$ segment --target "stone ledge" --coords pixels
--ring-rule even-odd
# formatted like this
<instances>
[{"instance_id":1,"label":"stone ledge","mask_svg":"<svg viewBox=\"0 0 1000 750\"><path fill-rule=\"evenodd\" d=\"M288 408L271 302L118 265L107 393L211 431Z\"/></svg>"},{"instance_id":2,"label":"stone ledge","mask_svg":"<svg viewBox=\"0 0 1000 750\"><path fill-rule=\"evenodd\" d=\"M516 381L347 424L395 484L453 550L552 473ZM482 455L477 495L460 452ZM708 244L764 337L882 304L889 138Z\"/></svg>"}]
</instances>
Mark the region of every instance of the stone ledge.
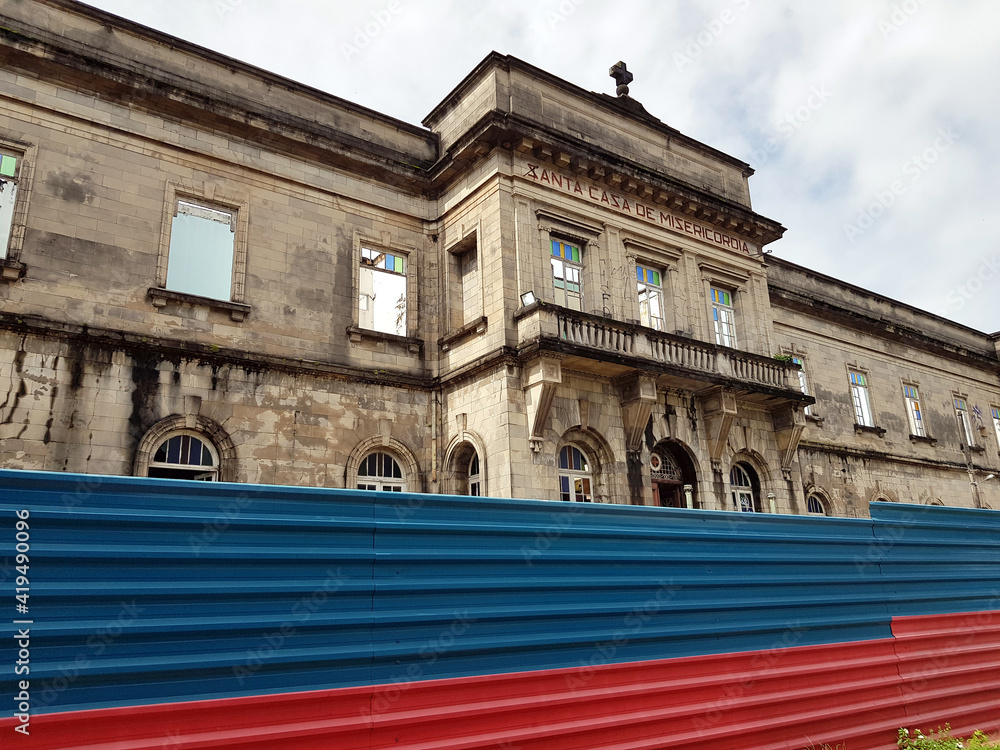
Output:
<instances>
[{"instance_id":1,"label":"stone ledge","mask_svg":"<svg viewBox=\"0 0 1000 750\"><path fill-rule=\"evenodd\" d=\"M411 354L419 354L423 346L422 339L387 333L371 329L361 328L355 325L347 326L347 331L350 341L355 342L360 342L366 339L386 342L401 346L405 346Z\"/></svg>"},{"instance_id":2,"label":"stone ledge","mask_svg":"<svg viewBox=\"0 0 1000 750\"><path fill-rule=\"evenodd\" d=\"M928 444L932 446L936 446L938 441L934 438L929 436L925 436L910 434L909 437L910 441L915 443L920 442Z\"/></svg>"},{"instance_id":3,"label":"stone ledge","mask_svg":"<svg viewBox=\"0 0 1000 750\"><path fill-rule=\"evenodd\" d=\"M162 308L169 302L177 302L197 306L203 306L211 309L229 312L231 319L236 322L243 322L251 310L251 306L245 304L214 299L165 289L157 287L150 287L147 292L147 297L155 308Z\"/></svg>"},{"instance_id":4,"label":"stone ledge","mask_svg":"<svg viewBox=\"0 0 1000 750\"><path fill-rule=\"evenodd\" d=\"M886 429L875 426L868 426L855 423L854 428L855 434L874 434L882 438L886 433Z\"/></svg>"},{"instance_id":5,"label":"stone ledge","mask_svg":"<svg viewBox=\"0 0 1000 750\"><path fill-rule=\"evenodd\" d=\"M25 264L15 260L7 259L0 259L0 281L13 282L18 280L26 275L27 268Z\"/></svg>"},{"instance_id":6,"label":"stone ledge","mask_svg":"<svg viewBox=\"0 0 1000 750\"><path fill-rule=\"evenodd\" d=\"M487 329L488 319L484 315L478 319L471 322L449 333L440 339L438 343L442 351L447 351L453 346L467 339L484 333Z\"/></svg>"}]
</instances>

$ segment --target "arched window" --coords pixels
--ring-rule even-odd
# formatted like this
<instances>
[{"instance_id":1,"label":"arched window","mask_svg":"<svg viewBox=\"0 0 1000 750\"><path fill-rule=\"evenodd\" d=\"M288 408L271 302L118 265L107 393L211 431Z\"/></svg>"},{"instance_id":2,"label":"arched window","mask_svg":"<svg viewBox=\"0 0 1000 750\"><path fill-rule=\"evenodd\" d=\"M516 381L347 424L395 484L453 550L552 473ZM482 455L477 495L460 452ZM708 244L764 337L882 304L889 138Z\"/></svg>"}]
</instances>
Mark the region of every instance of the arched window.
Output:
<instances>
[{"instance_id":1,"label":"arched window","mask_svg":"<svg viewBox=\"0 0 1000 750\"><path fill-rule=\"evenodd\" d=\"M394 457L387 453L381 452L374 452L369 454L362 459L358 469L358 489L365 490L375 490L401 492L405 490L405 478L399 464Z\"/></svg>"},{"instance_id":2,"label":"arched window","mask_svg":"<svg viewBox=\"0 0 1000 750\"><path fill-rule=\"evenodd\" d=\"M217 452L207 440L189 431L164 437L158 446L149 462L147 476L157 478L167 478L212 481L218 481L219 462Z\"/></svg>"},{"instance_id":3,"label":"arched window","mask_svg":"<svg viewBox=\"0 0 1000 750\"><path fill-rule=\"evenodd\" d=\"M741 512L761 512L760 503L760 484L755 471L747 463L735 463L731 469L730 480L734 509Z\"/></svg>"},{"instance_id":4,"label":"arched window","mask_svg":"<svg viewBox=\"0 0 1000 750\"><path fill-rule=\"evenodd\" d=\"M810 494L807 499L807 513L815 515L828 515L826 504L820 496L816 494Z\"/></svg>"},{"instance_id":5,"label":"arched window","mask_svg":"<svg viewBox=\"0 0 1000 750\"><path fill-rule=\"evenodd\" d=\"M480 463L478 453L473 452L468 468L468 496L481 496L481 478Z\"/></svg>"},{"instance_id":6,"label":"arched window","mask_svg":"<svg viewBox=\"0 0 1000 750\"><path fill-rule=\"evenodd\" d=\"M576 447L568 445L561 449L559 459L559 471L560 501L592 502L592 476L590 464L585 454Z\"/></svg>"}]
</instances>

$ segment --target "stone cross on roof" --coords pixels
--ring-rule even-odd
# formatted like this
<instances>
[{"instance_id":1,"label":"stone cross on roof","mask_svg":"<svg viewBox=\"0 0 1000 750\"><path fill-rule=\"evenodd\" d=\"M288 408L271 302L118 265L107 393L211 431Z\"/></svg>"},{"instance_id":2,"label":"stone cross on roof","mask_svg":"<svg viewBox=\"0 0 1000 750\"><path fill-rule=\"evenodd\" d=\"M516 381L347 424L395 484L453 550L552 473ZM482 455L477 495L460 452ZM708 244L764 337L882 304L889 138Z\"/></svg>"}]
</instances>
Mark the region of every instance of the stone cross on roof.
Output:
<instances>
[{"instance_id":1,"label":"stone cross on roof","mask_svg":"<svg viewBox=\"0 0 1000 750\"><path fill-rule=\"evenodd\" d=\"M632 73L628 71L624 62L620 61L612 66L609 71L609 75L615 79L617 85L616 92L619 97L627 96L629 92L628 85L634 78Z\"/></svg>"}]
</instances>

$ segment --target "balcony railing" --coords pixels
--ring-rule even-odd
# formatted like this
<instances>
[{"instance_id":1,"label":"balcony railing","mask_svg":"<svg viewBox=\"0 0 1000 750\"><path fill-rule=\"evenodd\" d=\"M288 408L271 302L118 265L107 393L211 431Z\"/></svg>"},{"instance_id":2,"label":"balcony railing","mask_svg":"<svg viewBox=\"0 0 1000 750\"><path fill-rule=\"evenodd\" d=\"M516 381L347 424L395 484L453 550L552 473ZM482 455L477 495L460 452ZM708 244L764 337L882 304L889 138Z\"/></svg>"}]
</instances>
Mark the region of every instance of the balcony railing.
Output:
<instances>
[{"instance_id":1,"label":"balcony railing","mask_svg":"<svg viewBox=\"0 0 1000 750\"><path fill-rule=\"evenodd\" d=\"M641 360L649 360L676 370L689 371L695 379L700 374L741 381L745 383L786 390L798 390L798 379L794 376L795 366L769 357L736 350L657 331L631 323L625 323L544 303L536 303L516 314L520 341L552 339L592 352L596 360L610 361L635 360L634 366L641 366Z\"/></svg>"},{"instance_id":2,"label":"balcony railing","mask_svg":"<svg viewBox=\"0 0 1000 750\"><path fill-rule=\"evenodd\" d=\"M558 313L556 317L559 336L562 340L592 348L632 356L635 352L635 333L630 326L625 326L604 320Z\"/></svg>"}]
</instances>

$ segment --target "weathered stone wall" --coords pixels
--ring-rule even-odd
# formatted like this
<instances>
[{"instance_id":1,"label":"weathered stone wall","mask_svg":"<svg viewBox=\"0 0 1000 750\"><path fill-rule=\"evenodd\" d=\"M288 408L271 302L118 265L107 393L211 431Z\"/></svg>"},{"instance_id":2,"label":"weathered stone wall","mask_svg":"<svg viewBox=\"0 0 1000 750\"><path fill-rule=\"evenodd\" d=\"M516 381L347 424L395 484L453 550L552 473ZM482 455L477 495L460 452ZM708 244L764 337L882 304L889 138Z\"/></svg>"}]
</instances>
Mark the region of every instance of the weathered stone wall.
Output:
<instances>
[{"instance_id":1,"label":"weathered stone wall","mask_svg":"<svg viewBox=\"0 0 1000 750\"><path fill-rule=\"evenodd\" d=\"M236 481L316 486L343 487L349 457L364 440L397 441L413 453L420 475L406 478L411 490L433 490L429 475L431 453L427 426L433 418L431 401L425 389L414 390L304 372L296 373L259 366L164 355L152 349L104 347L68 339L43 338L6 332L0 335L0 461L4 467L121 475L132 473L140 440L155 424L171 416L202 417L221 427L236 448Z\"/></svg>"},{"instance_id":2,"label":"weathered stone wall","mask_svg":"<svg viewBox=\"0 0 1000 750\"><path fill-rule=\"evenodd\" d=\"M1000 404L1000 365L990 353L990 337L874 294L863 300L861 290L779 261L769 269L777 344L782 351L803 358L810 393L816 397L800 446L799 461L803 492L816 489L831 499L839 515L867 514L867 503L874 499L973 506L973 493L967 468L970 458L979 479L1000 469L1000 447L989 409ZM849 382L849 368L865 373L876 431L858 430ZM903 394L904 384L918 388L927 437L914 439ZM954 398L959 395L967 402L974 425L976 444L968 454L956 418ZM1000 483L993 481L978 484L982 500L1000 509ZM977 428L972 410L978 406L982 414L982 429Z\"/></svg>"}]
</instances>

